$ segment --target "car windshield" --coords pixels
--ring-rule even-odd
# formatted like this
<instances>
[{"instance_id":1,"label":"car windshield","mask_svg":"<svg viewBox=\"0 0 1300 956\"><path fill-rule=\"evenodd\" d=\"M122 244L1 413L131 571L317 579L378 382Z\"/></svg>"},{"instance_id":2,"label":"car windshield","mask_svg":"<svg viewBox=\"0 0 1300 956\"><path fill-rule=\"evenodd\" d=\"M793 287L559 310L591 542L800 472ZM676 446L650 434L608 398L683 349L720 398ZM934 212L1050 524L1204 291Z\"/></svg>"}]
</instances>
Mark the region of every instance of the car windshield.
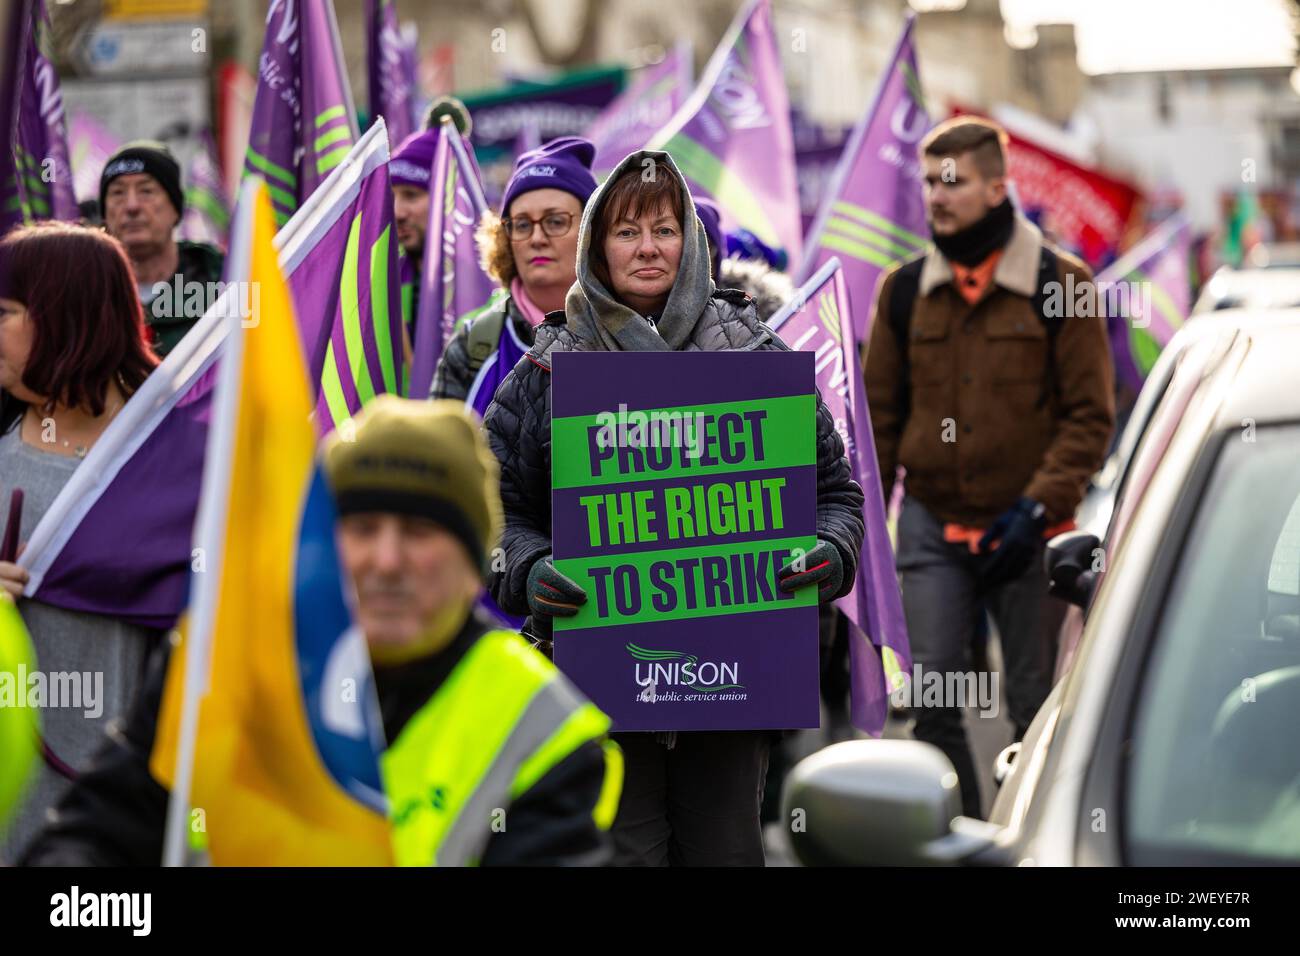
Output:
<instances>
[{"instance_id":1,"label":"car windshield","mask_svg":"<svg viewBox=\"0 0 1300 956\"><path fill-rule=\"evenodd\" d=\"M1300 860L1300 424L1256 428L1249 422L1224 441L1177 566L1142 684L1126 779L1126 844L1132 861L1147 864L1191 862L1218 858Z\"/></svg>"}]
</instances>

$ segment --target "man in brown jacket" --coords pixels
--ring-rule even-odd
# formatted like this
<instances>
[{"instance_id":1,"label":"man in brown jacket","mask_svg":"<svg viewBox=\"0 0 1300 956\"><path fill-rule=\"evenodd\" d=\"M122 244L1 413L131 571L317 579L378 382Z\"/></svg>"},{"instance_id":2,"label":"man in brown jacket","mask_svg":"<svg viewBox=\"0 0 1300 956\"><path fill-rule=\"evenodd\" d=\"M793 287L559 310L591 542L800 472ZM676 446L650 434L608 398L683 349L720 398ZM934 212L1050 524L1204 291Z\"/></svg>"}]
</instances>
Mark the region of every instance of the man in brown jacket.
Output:
<instances>
[{"instance_id":1,"label":"man in brown jacket","mask_svg":"<svg viewBox=\"0 0 1300 956\"><path fill-rule=\"evenodd\" d=\"M1041 556L1044 539L1069 526L1092 473L1101 465L1114 426L1113 373L1105 325L1086 265L1045 243L1039 230L1015 210L1007 195L1005 132L989 121L961 116L937 126L920 144L933 247L893 269L880 283L867 354L865 380L886 499L891 496L897 465L905 469L906 494L898 525L897 562L913 655L920 674L969 672L971 638L986 607L997 625L1005 665L1008 708L1018 741L1050 689L1055 637L1065 606L1049 597ZM966 702L944 699L942 707L915 707L915 736L941 748L958 770L965 815L981 816L980 793L959 705ZM944 679L944 688L964 685Z\"/></svg>"}]
</instances>

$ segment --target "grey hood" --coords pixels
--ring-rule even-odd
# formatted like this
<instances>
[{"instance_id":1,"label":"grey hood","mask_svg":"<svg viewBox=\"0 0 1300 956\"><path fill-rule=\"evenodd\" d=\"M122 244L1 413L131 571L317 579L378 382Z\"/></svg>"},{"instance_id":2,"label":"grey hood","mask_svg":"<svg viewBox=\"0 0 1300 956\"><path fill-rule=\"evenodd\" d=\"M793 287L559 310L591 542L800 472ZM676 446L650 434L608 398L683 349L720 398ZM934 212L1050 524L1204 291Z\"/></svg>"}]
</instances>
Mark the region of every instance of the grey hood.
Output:
<instances>
[{"instance_id":1,"label":"grey hood","mask_svg":"<svg viewBox=\"0 0 1300 956\"><path fill-rule=\"evenodd\" d=\"M655 150L642 150L628 155L609 175L588 201L581 220L576 259L576 281L567 294L565 307L567 328L578 339L601 343L599 347L611 351L639 351L680 350L688 341L714 290L705 230L694 210L694 203L684 178L667 152ZM592 224L613 183L629 168L646 169L645 160L665 166L674 173L682 184L681 193L684 214L682 254L676 278L666 304L654 327L633 309L619 302L594 274L591 267Z\"/></svg>"}]
</instances>

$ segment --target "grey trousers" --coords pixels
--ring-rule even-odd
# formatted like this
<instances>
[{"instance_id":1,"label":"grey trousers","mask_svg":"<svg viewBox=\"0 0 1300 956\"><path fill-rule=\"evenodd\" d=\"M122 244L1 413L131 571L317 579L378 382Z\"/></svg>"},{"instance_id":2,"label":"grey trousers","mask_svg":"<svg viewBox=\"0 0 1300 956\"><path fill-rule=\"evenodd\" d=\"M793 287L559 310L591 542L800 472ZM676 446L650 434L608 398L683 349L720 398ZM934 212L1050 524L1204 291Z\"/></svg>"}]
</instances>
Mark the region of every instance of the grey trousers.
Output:
<instances>
[{"instance_id":1,"label":"grey trousers","mask_svg":"<svg viewBox=\"0 0 1300 956\"><path fill-rule=\"evenodd\" d=\"M1016 741L1021 739L1050 690L1057 634L1066 610L1064 602L1047 596L1048 580L1040 558L1020 577L990 590L982 587L980 571L989 556L971 554L966 544L945 542L942 524L920 502L909 496L904 499L898 523L897 566L914 665L923 681L928 672L967 674L971 669L970 647L979 616L987 609L997 627L1004 666L1001 682ZM959 707L946 698L940 706L917 706L918 696L914 692L911 711L915 719L914 737L940 747L958 772L964 815L982 818L979 782Z\"/></svg>"}]
</instances>

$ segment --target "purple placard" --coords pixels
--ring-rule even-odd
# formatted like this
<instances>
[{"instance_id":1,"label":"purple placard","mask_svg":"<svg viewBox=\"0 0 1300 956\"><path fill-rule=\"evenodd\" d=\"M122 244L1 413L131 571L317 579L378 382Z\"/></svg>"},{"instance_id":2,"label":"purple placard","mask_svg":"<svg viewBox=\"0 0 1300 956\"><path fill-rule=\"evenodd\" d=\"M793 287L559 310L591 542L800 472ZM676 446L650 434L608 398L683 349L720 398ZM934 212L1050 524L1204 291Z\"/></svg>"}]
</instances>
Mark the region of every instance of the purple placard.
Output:
<instances>
[{"instance_id":1,"label":"purple placard","mask_svg":"<svg viewBox=\"0 0 1300 956\"><path fill-rule=\"evenodd\" d=\"M556 619L555 660L568 677L611 717L618 731L812 728L819 724L816 590L785 594L775 586L778 567L816 543L816 498L814 357L810 352L568 352L552 355L553 555L557 568L583 586L589 598L576 618Z\"/></svg>"}]
</instances>

